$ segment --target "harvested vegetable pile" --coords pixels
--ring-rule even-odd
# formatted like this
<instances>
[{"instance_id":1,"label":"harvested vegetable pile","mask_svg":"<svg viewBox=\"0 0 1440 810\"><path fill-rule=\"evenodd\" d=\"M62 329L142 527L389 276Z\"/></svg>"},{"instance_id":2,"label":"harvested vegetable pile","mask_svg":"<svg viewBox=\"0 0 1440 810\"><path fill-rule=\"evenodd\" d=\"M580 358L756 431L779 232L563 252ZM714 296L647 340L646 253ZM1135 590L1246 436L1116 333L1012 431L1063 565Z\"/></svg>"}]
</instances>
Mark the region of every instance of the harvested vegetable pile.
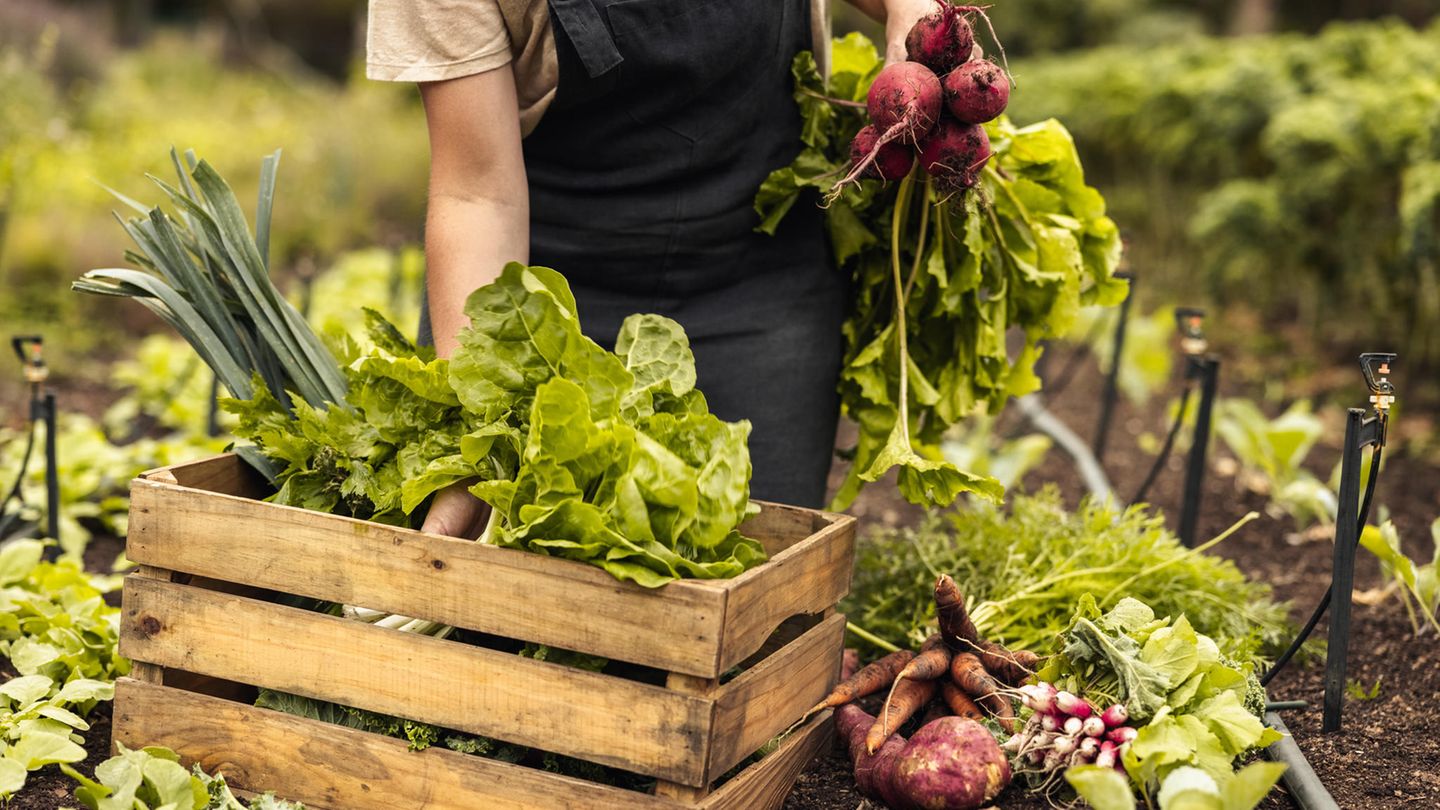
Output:
<instances>
[{"instance_id":1,"label":"harvested vegetable pile","mask_svg":"<svg viewBox=\"0 0 1440 810\"><path fill-rule=\"evenodd\" d=\"M973 31L961 8L944 5L912 31L911 60L884 67L872 43L855 33L834 43L832 76L823 80L810 53L799 54L793 67L806 147L792 165L770 174L754 202L769 233L811 189L831 193L825 216L838 265L855 278L856 304L845 325L846 349L840 385L843 412L860 425L851 468L832 508L848 507L862 486L898 466L901 493L913 503L948 505L963 491L998 500L1002 487L992 478L962 471L942 460L937 443L947 427L981 410L998 411L1008 399L1039 388L1033 368L1042 338L1065 333L1081 304L1117 304L1128 290L1113 274L1120 257L1120 237L1098 192L1087 184L1067 130L1054 120L1019 129L997 114L1009 95L1008 76L989 61L969 60ZM1008 336L1023 337L1023 348L1013 354L1006 346Z\"/></svg>"},{"instance_id":2,"label":"harvested vegetable pile","mask_svg":"<svg viewBox=\"0 0 1440 810\"><path fill-rule=\"evenodd\" d=\"M1183 615L1159 618L1146 604L1127 597L1103 614L1092 598L1084 598L1057 654L1051 656L1037 675L1038 685L1026 692L1026 706L1035 712L1008 748L1017 751L1017 770L1036 788L1061 801L1071 798L1065 782L1094 807L1135 807L1134 794L1140 795L1148 806L1210 810L1249 810L1261 801L1283 772L1284 765L1259 761L1235 772L1234 765L1245 755L1268 746L1281 736L1261 723L1266 696L1251 668L1224 657L1214 640L1196 631ZM1093 723L1093 705L1110 705L1099 723ZM1105 741L1088 745L1103 732Z\"/></svg>"},{"instance_id":3,"label":"harvested vegetable pile","mask_svg":"<svg viewBox=\"0 0 1440 810\"><path fill-rule=\"evenodd\" d=\"M191 343L233 396L223 406L240 417L233 433L256 444L238 449L276 484L279 503L399 525L420 526L430 495L462 480L494 509L483 540L598 565L618 578L653 588L680 577L731 577L766 558L760 543L740 535L736 528L750 512L748 422L726 423L711 414L695 384L694 359L681 326L659 315L635 315L625 321L614 354L582 335L573 297L563 277L553 270L510 264L496 282L474 292L465 305L472 324L460 336L462 345L448 362L413 344L376 313L369 313L369 341L364 348L351 336L327 346L275 289L268 275L267 243L277 155L265 161L255 237L229 187L210 166L189 156L189 170L175 157L179 186L156 181L178 210L175 216L125 200L144 215L124 223L141 252L126 255L143 269L94 270L75 285L82 291L135 298L166 320Z\"/></svg>"},{"instance_id":4,"label":"harvested vegetable pile","mask_svg":"<svg viewBox=\"0 0 1440 810\"><path fill-rule=\"evenodd\" d=\"M1145 601L1162 615L1186 615L1197 631L1212 637L1226 654L1243 661L1265 661L1283 649L1295 635L1284 604L1275 602L1268 585L1249 580L1231 561L1184 546L1164 525L1163 517L1143 506L1119 510L1102 502L1086 501L1074 512L1066 510L1054 488L1032 495L1014 494L1007 510L973 508L929 515L917 528L873 531L861 536L851 594L840 606L855 624L894 644L917 644L935 629L936 611L928 587L939 571L950 571L971 602L967 607L980 632L1017 648L1044 649L1070 626L1077 600L1090 593L1107 610L1127 596Z\"/></svg>"},{"instance_id":5,"label":"harvested vegetable pile","mask_svg":"<svg viewBox=\"0 0 1440 810\"><path fill-rule=\"evenodd\" d=\"M964 600L950 576L940 576L932 593L941 617L940 631L926 640L918 653L899 649L848 676L810 712L836 707L839 734L849 747L859 792L892 808L918 807L951 810L980 807L1000 793L1011 780L1011 767L988 727L1015 732L1014 689L1031 676L1040 658L1029 651L1012 651L980 636L964 611ZM879 716L870 716L852 702L890 687ZM918 716L920 728L907 740L897 732L906 722Z\"/></svg>"}]
</instances>

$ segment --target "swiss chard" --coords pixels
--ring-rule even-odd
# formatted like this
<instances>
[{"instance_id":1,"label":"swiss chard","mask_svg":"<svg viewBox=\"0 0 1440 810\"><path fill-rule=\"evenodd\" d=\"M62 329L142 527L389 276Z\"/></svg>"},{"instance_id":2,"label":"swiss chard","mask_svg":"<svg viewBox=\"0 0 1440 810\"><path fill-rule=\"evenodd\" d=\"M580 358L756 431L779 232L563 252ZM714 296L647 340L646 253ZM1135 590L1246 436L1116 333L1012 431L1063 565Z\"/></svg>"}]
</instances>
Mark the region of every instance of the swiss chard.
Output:
<instances>
[{"instance_id":1,"label":"swiss chard","mask_svg":"<svg viewBox=\"0 0 1440 810\"><path fill-rule=\"evenodd\" d=\"M1120 257L1119 233L1097 191L1086 184L1070 134L1054 120L1019 129L1003 118L986 125L995 155L984 170L978 194L946 196L912 175L891 188L868 182L848 188L827 207L826 219L836 261L856 282L856 306L844 327L846 352L839 385L843 411L860 425L849 475L836 496L834 508L847 507L861 487L897 467L901 493L914 504L948 504L965 491L996 501L1003 491L996 479L967 472L944 460L937 446L945 429L981 409L996 413L1010 397L1035 391L1040 383L1033 370L1042 337L1064 334L1082 304L1116 304L1126 295L1126 284L1112 276ZM866 38L852 34L834 43L833 71L827 82L809 52L797 56L793 67L806 147L792 164L771 174L754 198L763 231L772 232L795 204L809 204L806 191L827 189L849 164L849 141L865 122L863 112L825 100L862 101L883 62ZM1011 334L1024 339L1017 352L1006 346Z\"/></svg>"}]
</instances>

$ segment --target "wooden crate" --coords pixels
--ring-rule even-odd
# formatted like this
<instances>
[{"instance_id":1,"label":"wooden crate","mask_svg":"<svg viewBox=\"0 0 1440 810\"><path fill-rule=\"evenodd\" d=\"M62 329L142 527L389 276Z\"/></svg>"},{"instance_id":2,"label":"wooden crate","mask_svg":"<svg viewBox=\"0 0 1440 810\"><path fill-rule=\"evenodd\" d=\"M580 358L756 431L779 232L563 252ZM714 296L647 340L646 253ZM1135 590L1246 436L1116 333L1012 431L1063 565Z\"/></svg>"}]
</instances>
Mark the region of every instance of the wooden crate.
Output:
<instances>
[{"instance_id":1,"label":"wooden crate","mask_svg":"<svg viewBox=\"0 0 1440 810\"><path fill-rule=\"evenodd\" d=\"M265 483L234 455L228 455L146 473L133 483L127 556L140 565L125 582L120 649L136 666L117 686L113 737L128 746L165 745L247 790L271 790L320 810L502 807L777 808L800 770L831 734L828 714L811 720L773 752L714 789L714 782L798 718L834 685L845 622L833 607L848 590L854 551L853 518L766 503L743 529L764 544L772 559L732 580L684 580L648 591L586 564L267 503ZM263 709L250 704L256 686L279 690L494 738L656 778L654 796L446 750L408 751L403 741ZM285 605L283 595L365 606L511 639L557 646L634 664L625 677L573 669L489 648L408 634Z\"/></svg>"}]
</instances>

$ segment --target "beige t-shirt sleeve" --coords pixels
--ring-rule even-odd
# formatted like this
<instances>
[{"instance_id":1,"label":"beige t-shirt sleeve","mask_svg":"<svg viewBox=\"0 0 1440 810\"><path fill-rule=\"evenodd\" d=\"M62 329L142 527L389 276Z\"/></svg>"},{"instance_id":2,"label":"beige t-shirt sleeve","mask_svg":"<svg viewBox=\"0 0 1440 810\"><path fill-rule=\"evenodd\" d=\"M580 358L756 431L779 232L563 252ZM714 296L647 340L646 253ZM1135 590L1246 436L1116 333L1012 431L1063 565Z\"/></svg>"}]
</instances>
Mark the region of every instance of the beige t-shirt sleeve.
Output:
<instances>
[{"instance_id":1,"label":"beige t-shirt sleeve","mask_svg":"<svg viewBox=\"0 0 1440 810\"><path fill-rule=\"evenodd\" d=\"M511 40L498 0L370 0L367 29L367 77L375 80L413 82L436 81L480 73L507 65L512 61Z\"/></svg>"}]
</instances>

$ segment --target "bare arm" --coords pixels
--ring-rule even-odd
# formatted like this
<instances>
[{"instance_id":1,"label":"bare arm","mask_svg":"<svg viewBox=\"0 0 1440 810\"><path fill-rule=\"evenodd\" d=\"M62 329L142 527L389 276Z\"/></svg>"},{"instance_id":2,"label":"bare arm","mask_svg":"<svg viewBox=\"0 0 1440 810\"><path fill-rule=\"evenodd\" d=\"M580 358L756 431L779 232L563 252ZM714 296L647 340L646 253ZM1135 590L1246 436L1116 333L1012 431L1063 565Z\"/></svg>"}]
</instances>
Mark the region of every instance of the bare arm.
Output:
<instances>
[{"instance_id":1,"label":"bare arm","mask_svg":"<svg viewBox=\"0 0 1440 810\"><path fill-rule=\"evenodd\" d=\"M905 60L904 38L915 22L936 7L938 0L847 0L847 2L875 20L886 24L886 45L885 54L887 62L896 62Z\"/></svg>"},{"instance_id":2,"label":"bare arm","mask_svg":"<svg viewBox=\"0 0 1440 810\"><path fill-rule=\"evenodd\" d=\"M428 208L425 241L430 312L437 352L447 358L457 346L456 334L468 323L462 308L470 292L495 279L508 261L529 261L529 200L522 154L518 107L513 76L508 67L473 75L420 85L426 113L431 149Z\"/></svg>"},{"instance_id":3,"label":"bare arm","mask_svg":"<svg viewBox=\"0 0 1440 810\"><path fill-rule=\"evenodd\" d=\"M469 293L497 278L504 265L512 261L529 262L529 203L513 74L508 67L450 80L421 84L431 147L428 206L425 241L429 306L436 349L440 356L449 357L458 345L457 334L469 323L462 308ZM464 481L438 492L422 527L425 531L466 538L479 536L490 511L467 491Z\"/></svg>"}]
</instances>

